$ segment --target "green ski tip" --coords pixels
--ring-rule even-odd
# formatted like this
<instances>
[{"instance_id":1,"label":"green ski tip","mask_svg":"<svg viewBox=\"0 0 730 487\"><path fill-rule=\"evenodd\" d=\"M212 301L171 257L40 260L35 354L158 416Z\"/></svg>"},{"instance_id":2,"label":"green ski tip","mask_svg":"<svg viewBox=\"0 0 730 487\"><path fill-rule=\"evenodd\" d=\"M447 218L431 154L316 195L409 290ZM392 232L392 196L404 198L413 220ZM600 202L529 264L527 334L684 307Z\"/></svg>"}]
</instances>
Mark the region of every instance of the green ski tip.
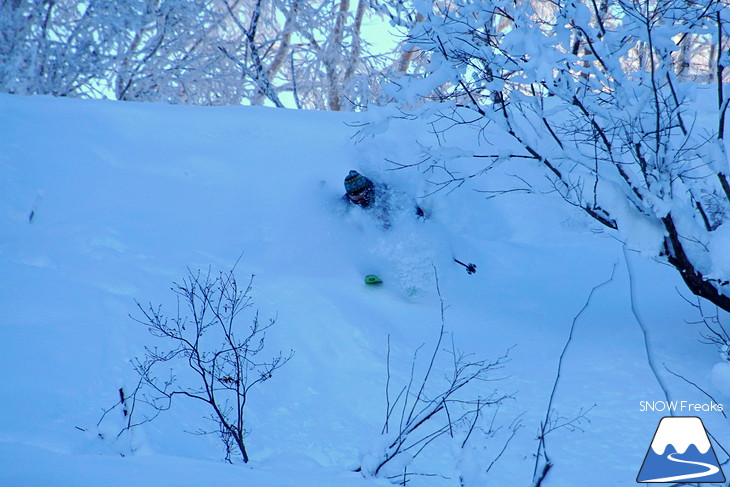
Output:
<instances>
[{"instance_id":1,"label":"green ski tip","mask_svg":"<svg viewBox=\"0 0 730 487\"><path fill-rule=\"evenodd\" d=\"M366 284L371 285L378 285L383 283L383 282L378 276L372 274L365 276L364 280Z\"/></svg>"}]
</instances>

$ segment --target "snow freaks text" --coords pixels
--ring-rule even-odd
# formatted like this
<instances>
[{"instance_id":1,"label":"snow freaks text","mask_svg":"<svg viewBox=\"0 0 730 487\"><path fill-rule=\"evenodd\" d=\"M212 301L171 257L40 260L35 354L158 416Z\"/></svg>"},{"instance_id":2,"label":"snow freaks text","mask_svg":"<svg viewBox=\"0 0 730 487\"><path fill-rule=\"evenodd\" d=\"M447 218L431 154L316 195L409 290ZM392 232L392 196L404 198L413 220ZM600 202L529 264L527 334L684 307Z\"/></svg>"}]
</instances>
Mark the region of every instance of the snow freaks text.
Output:
<instances>
[{"instance_id":1,"label":"snow freaks text","mask_svg":"<svg viewBox=\"0 0 730 487\"><path fill-rule=\"evenodd\" d=\"M722 412L724 408L723 404L716 403L712 401L709 403L695 403L687 401L667 401L663 400L659 401L646 401L642 400L640 403L640 412L670 412L687 413L712 412Z\"/></svg>"}]
</instances>

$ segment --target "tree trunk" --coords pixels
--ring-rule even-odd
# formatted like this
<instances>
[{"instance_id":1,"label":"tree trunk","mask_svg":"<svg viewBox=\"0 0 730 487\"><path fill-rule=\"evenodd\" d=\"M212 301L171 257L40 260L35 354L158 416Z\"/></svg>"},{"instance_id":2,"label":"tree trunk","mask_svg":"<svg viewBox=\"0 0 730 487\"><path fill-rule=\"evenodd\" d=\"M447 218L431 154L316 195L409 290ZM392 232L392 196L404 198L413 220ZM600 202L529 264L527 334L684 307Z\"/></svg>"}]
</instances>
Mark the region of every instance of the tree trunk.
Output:
<instances>
[{"instance_id":1,"label":"tree trunk","mask_svg":"<svg viewBox=\"0 0 730 487\"><path fill-rule=\"evenodd\" d=\"M347 13L349 9L349 0L340 0L340 3L337 15L336 23L332 35L332 42L329 48L338 53L333 59L329 61L327 68L327 74L329 86L329 97L328 104L330 110L337 111L341 110L340 99L340 80L336 73L339 67L339 48L342 44L344 33L344 29Z\"/></svg>"},{"instance_id":2,"label":"tree trunk","mask_svg":"<svg viewBox=\"0 0 730 487\"><path fill-rule=\"evenodd\" d=\"M661 219L667 233L665 240L665 250L667 254L668 262L678 270L685 283L692 293L700 297L704 298L726 311L730 312L730 298L722 293L721 289L725 283L708 280L697 270L684 251L682 244L671 214Z\"/></svg>"}]
</instances>

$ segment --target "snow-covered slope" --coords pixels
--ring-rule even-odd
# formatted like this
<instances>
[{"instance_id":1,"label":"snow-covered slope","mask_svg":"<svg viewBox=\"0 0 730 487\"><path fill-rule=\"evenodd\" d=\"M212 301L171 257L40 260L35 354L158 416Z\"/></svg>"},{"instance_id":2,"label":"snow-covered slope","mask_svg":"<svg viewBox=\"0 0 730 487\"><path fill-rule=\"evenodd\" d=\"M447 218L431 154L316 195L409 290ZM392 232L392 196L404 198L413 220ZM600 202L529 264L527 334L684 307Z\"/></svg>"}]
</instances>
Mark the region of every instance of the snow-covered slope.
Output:
<instances>
[{"instance_id":1,"label":"snow-covered slope","mask_svg":"<svg viewBox=\"0 0 730 487\"><path fill-rule=\"evenodd\" d=\"M643 334L631 310L628 267L632 272L637 312L649 332L657 362L707 388L720 402L727 398L711 387L709 373L718 359L712 348L698 343L699 329L684 322L696 318L693 309L678 296L681 282L672 270L633 253L552 196L512 194L489 200L470 188L419 198L430 190L417 171L388 171L387 159L415 159L416 126L392 124L378 139L353 139L359 116L253 108L200 108L4 96L0 98L0 365L0 486L220 485L241 482L262 487L388 485L387 480L366 478L351 471L377 450L385 412L386 352L390 336L392 381L407 382L412 356L421 344L433 347L441 324L435 276L447 307L444 321L459 350L490 360L510 350L500 381L483 384L485 395L494 389L512 396L500 409L493 425L501 428L491 442L477 444L468 455L447 437L412 466L413 471L440 475L413 477L412 485L458 485L459 474L475 485L529 485L538 427L545 414L559 358L573 322L593 287L609 278L577 321L555 396L553 418L574 418L589 409L585 421L552 432L546 442L554 464L545 485L623 485L634 480L662 412L641 412L640 402L666 399L647 364ZM128 362L154 341L135 321L136 301L176 308L170 286L190 269L229 269L239 259L237 275L255 274L254 299L262 317L278 317L266 350L295 350L294 359L252 394L248 412L250 465L227 466L216 438L189 434L202 427L199 408L182 402L157 419L114 441L120 421L115 410L97 427L103 411L116 403L119 387L133 388L136 378ZM387 230L365 213L341 204L342 178L354 167L419 200L431 218L418 221L411 213L409 196ZM706 403L708 398L662 370L675 399ZM486 470L502 449L510 423L519 417L523 426L493 468ZM709 431L726 432L720 413L707 413L702 416ZM366 287L361 278L371 272L386 280L381 288ZM477 264L478 272L469 276L453 257ZM489 184L501 183L496 171Z\"/></svg>"}]
</instances>

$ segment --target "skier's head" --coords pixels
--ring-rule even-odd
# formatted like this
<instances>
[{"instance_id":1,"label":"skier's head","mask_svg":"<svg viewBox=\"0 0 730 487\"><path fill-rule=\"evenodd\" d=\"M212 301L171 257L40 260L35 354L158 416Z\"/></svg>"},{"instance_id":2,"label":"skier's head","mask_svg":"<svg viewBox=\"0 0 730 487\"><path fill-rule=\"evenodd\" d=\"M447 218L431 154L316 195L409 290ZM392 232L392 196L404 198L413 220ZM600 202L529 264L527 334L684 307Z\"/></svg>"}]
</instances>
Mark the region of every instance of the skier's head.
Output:
<instances>
[{"instance_id":1,"label":"skier's head","mask_svg":"<svg viewBox=\"0 0 730 487\"><path fill-rule=\"evenodd\" d=\"M348 197L352 202L361 206L366 207L370 205L372 201L374 184L369 179L354 170L351 170L345 179L344 184Z\"/></svg>"}]
</instances>

